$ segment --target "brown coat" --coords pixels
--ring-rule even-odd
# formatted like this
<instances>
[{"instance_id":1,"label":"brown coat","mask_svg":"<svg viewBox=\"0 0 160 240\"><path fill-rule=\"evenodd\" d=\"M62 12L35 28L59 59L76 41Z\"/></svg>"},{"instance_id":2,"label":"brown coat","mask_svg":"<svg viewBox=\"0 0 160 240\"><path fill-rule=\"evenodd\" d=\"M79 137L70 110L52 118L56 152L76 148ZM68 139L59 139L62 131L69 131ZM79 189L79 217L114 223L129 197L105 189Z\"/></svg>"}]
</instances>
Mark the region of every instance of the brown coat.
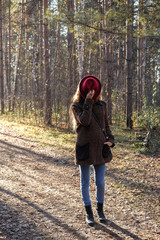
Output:
<instances>
[{"instance_id":1,"label":"brown coat","mask_svg":"<svg viewBox=\"0 0 160 240\"><path fill-rule=\"evenodd\" d=\"M85 99L85 101L80 101L80 103L73 103L72 106L72 110L75 117L77 126L76 129L76 148L75 146L76 157L75 155L76 164L81 165L89 165L93 164L94 165L103 164L107 162L107 159L103 158L102 154L102 150L104 143L106 140L102 131L92 114L92 110L100 122L103 128L105 128L107 135L107 141L108 141L112 142L114 147L114 138L109 127L107 117L107 113L106 106L105 102L101 101L94 102L94 100L92 99Z\"/></svg>"}]
</instances>

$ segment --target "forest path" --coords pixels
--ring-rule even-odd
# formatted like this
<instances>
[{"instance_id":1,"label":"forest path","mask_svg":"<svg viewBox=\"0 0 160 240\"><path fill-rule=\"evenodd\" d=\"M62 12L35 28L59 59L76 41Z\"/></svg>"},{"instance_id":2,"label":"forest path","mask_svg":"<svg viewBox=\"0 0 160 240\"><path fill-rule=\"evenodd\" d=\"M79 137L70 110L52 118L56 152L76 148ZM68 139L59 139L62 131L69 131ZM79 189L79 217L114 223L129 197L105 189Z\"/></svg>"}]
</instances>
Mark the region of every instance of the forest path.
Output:
<instances>
[{"instance_id":1,"label":"forest path","mask_svg":"<svg viewBox=\"0 0 160 240\"><path fill-rule=\"evenodd\" d=\"M87 227L85 223L85 213L80 194L79 179L79 169L74 164L73 156L64 151L62 155L61 151L40 146L32 140L16 134L3 126L0 126L0 239L15 240L33 240L58 239L62 240L79 239L85 240L86 239L95 240L99 239L120 240L124 239L145 240L156 240L160 239L160 223L159 208L160 194L158 169L160 160L158 157L148 157L135 152L131 152L123 149L117 144L118 152L115 156L114 160L106 166L106 188L104 208L107 219L106 225L99 223L96 214L95 189L93 175L93 171L91 174L91 197L96 223L94 227Z\"/></svg>"}]
</instances>

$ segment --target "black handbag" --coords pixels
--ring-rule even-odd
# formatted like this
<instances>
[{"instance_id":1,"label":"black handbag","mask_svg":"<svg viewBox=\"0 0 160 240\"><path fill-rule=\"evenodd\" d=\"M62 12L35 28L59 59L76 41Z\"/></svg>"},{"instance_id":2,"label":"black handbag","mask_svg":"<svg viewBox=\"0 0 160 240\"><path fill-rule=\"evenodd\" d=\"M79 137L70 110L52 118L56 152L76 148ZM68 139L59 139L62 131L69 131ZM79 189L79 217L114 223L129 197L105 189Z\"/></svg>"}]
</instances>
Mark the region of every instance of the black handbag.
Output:
<instances>
[{"instance_id":1,"label":"black handbag","mask_svg":"<svg viewBox=\"0 0 160 240\"><path fill-rule=\"evenodd\" d=\"M106 162L110 162L111 161L113 157L110 147L106 144L103 145L102 154L103 156L106 160ZM103 129L101 124L97 118L93 111L92 110L92 114L94 118L98 124L102 131L105 137L105 139L107 135L105 129Z\"/></svg>"}]
</instances>

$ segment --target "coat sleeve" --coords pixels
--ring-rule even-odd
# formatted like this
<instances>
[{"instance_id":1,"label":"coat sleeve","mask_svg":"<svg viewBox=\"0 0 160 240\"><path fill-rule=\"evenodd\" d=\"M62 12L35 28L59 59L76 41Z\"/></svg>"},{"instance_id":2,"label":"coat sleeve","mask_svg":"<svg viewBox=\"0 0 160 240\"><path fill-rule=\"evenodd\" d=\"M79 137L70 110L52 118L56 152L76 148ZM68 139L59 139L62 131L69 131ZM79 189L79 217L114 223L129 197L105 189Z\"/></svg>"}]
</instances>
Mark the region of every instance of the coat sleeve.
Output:
<instances>
[{"instance_id":1,"label":"coat sleeve","mask_svg":"<svg viewBox=\"0 0 160 240\"><path fill-rule=\"evenodd\" d=\"M114 137L108 123L108 118L107 109L105 105L105 125L107 137L106 138L108 139L105 139L113 144L111 147L114 147L115 145L114 141Z\"/></svg>"},{"instance_id":2,"label":"coat sleeve","mask_svg":"<svg viewBox=\"0 0 160 240\"><path fill-rule=\"evenodd\" d=\"M91 121L92 113L92 111L93 101L94 103L93 99L85 99L85 101L83 105L81 106L77 105L79 104L73 103L72 106L72 110L75 118L78 123L84 126L89 126Z\"/></svg>"}]
</instances>

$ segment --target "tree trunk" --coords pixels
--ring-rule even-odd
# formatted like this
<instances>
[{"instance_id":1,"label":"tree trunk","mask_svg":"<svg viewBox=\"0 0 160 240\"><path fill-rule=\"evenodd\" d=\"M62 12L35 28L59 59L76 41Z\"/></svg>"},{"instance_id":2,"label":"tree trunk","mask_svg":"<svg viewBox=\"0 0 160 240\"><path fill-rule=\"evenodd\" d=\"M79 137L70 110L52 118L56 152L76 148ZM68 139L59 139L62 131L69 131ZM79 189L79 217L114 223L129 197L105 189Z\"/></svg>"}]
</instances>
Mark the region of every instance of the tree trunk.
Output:
<instances>
[{"instance_id":1,"label":"tree trunk","mask_svg":"<svg viewBox=\"0 0 160 240\"><path fill-rule=\"evenodd\" d=\"M116 87L118 90L122 90L121 74L121 69L122 71L121 67L122 63L121 50L121 39L119 36L118 43L118 49L117 62L117 66L116 77L117 81L116 83Z\"/></svg>"},{"instance_id":2,"label":"tree trunk","mask_svg":"<svg viewBox=\"0 0 160 240\"><path fill-rule=\"evenodd\" d=\"M41 96L40 100L40 104L41 114L42 115L44 107L44 102L43 104L44 100L44 72L43 55L43 0L39 0L39 69L40 67L39 72L40 76L39 77L39 81L41 86L40 91Z\"/></svg>"},{"instance_id":3,"label":"tree trunk","mask_svg":"<svg viewBox=\"0 0 160 240\"><path fill-rule=\"evenodd\" d=\"M67 107L66 122L69 126L69 108L71 99L70 99L73 94L73 84L74 80L73 75L73 66L74 66L73 62L74 44L74 36L73 27L75 26L71 25L72 29L71 30L69 26L68 29L68 94L67 99L68 99L67 103ZM74 0L68 0L67 5L68 3L68 11L71 19L72 17L73 19L74 11Z\"/></svg>"},{"instance_id":4,"label":"tree trunk","mask_svg":"<svg viewBox=\"0 0 160 240\"><path fill-rule=\"evenodd\" d=\"M20 70L20 61L22 49L23 33L24 16L24 0L22 0L22 7L21 26L20 32L19 43L19 47L18 52L16 58L16 64L14 74L14 92L12 105L12 109L14 112L16 101L16 99L18 95L18 89L20 82L18 81L18 77Z\"/></svg>"},{"instance_id":5,"label":"tree trunk","mask_svg":"<svg viewBox=\"0 0 160 240\"><path fill-rule=\"evenodd\" d=\"M25 87L24 92L25 97L24 101L25 103L24 110L24 114L27 114L28 110L28 101L30 98L29 89L28 91L29 84L28 79L29 81L29 47L28 32L29 31L28 28L29 15L27 14L26 13L25 20L25 58L26 62L25 67L25 80L24 89Z\"/></svg>"},{"instance_id":6,"label":"tree trunk","mask_svg":"<svg viewBox=\"0 0 160 240\"><path fill-rule=\"evenodd\" d=\"M48 21L47 14L48 4L48 0L44 0L44 39L45 57L45 84L46 88L45 103L45 122L47 125L51 125L52 123L52 108L51 93L51 89L50 72L49 55L49 48L48 31Z\"/></svg>"},{"instance_id":7,"label":"tree trunk","mask_svg":"<svg viewBox=\"0 0 160 240\"><path fill-rule=\"evenodd\" d=\"M74 26L76 27L77 37L77 44L78 60L78 66L79 76L79 80L81 79L83 74L84 58L84 32L80 33L79 27L78 25ZM79 1L75 0L75 11L78 12L78 8L80 7L83 12L84 12L85 6L85 2L84 0L80 1L80 4ZM80 6L78 6L79 4Z\"/></svg>"},{"instance_id":8,"label":"tree trunk","mask_svg":"<svg viewBox=\"0 0 160 240\"><path fill-rule=\"evenodd\" d=\"M102 38L103 42L101 46L100 53L102 54L100 55L101 61L101 73L100 77L104 90L103 94L103 98L107 97L106 96L106 90L107 82L106 67L106 34L104 31L102 34ZM104 30L106 27L106 20L105 15L106 9L105 0L103 0L102 5L102 9L103 17L102 22Z\"/></svg>"},{"instance_id":9,"label":"tree trunk","mask_svg":"<svg viewBox=\"0 0 160 240\"><path fill-rule=\"evenodd\" d=\"M132 62L133 48L132 43L133 25L133 18L131 17L132 18L128 19L126 24L127 28L127 32L126 47L126 59L127 63L126 68L126 79L127 85L126 83L127 91L127 127L133 128L132 127L133 124L132 119L132 77L133 73L132 68ZM133 5L132 0L127 0L128 7L131 9L133 8Z\"/></svg>"},{"instance_id":10,"label":"tree trunk","mask_svg":"<svg viewBox=\"0 0 160 240\"><path fill-rule=\"evenodd\" d=\"M8 103L9 111L11 111L11 0L9 0L9 27L8 25L9 31L9 39L8 54Z\"/></svg>"},{"instance_id":11,"label":"tree trunk","mask_svg":"<svg viewBox=\"0 0 160 240\"><path fill-rule=\"evenodd\" d=\"M3 33L2 28L2 0L0 0L0 76L1 92L1 114L4 114L4 79L3 64L3 46L2 31Z\"/></svg>"},{"instance_id":12,"label":"tree trunk","mask_svg":"<svg viewBox=\"0 0 160 240\"><path fill-rule=\"evenodd\" d=\"M106 68L107 72L107 102L108 116L108 120L109 124L112 124L112 97L111 99L112 91L112 85L113 75L112 52L112 37L111 33L107 32L106 33L106 60L107 64ZM105 0L105 6L107 12L109 9L109 4L108 0ZM109 22L108 24L107 22L107 27L110 28L111 28L111 22ZM112 0L110 3L110 8L112 5Z\"/></svg>"},{"instance_id":13,"label":"tree trunk","mask_svg":"<svg viewBox=\"0 0 160 240\"><path fill-rule=\"evenodd\" d=\"M143 48L142 50L143 44L143 40L141 37L137 39L137 105L136 103L137 107L137 112L140 114L142 111L142 89L143 67L142 62L143 52L142 54Z\"/></svg>"}]
</instances>

